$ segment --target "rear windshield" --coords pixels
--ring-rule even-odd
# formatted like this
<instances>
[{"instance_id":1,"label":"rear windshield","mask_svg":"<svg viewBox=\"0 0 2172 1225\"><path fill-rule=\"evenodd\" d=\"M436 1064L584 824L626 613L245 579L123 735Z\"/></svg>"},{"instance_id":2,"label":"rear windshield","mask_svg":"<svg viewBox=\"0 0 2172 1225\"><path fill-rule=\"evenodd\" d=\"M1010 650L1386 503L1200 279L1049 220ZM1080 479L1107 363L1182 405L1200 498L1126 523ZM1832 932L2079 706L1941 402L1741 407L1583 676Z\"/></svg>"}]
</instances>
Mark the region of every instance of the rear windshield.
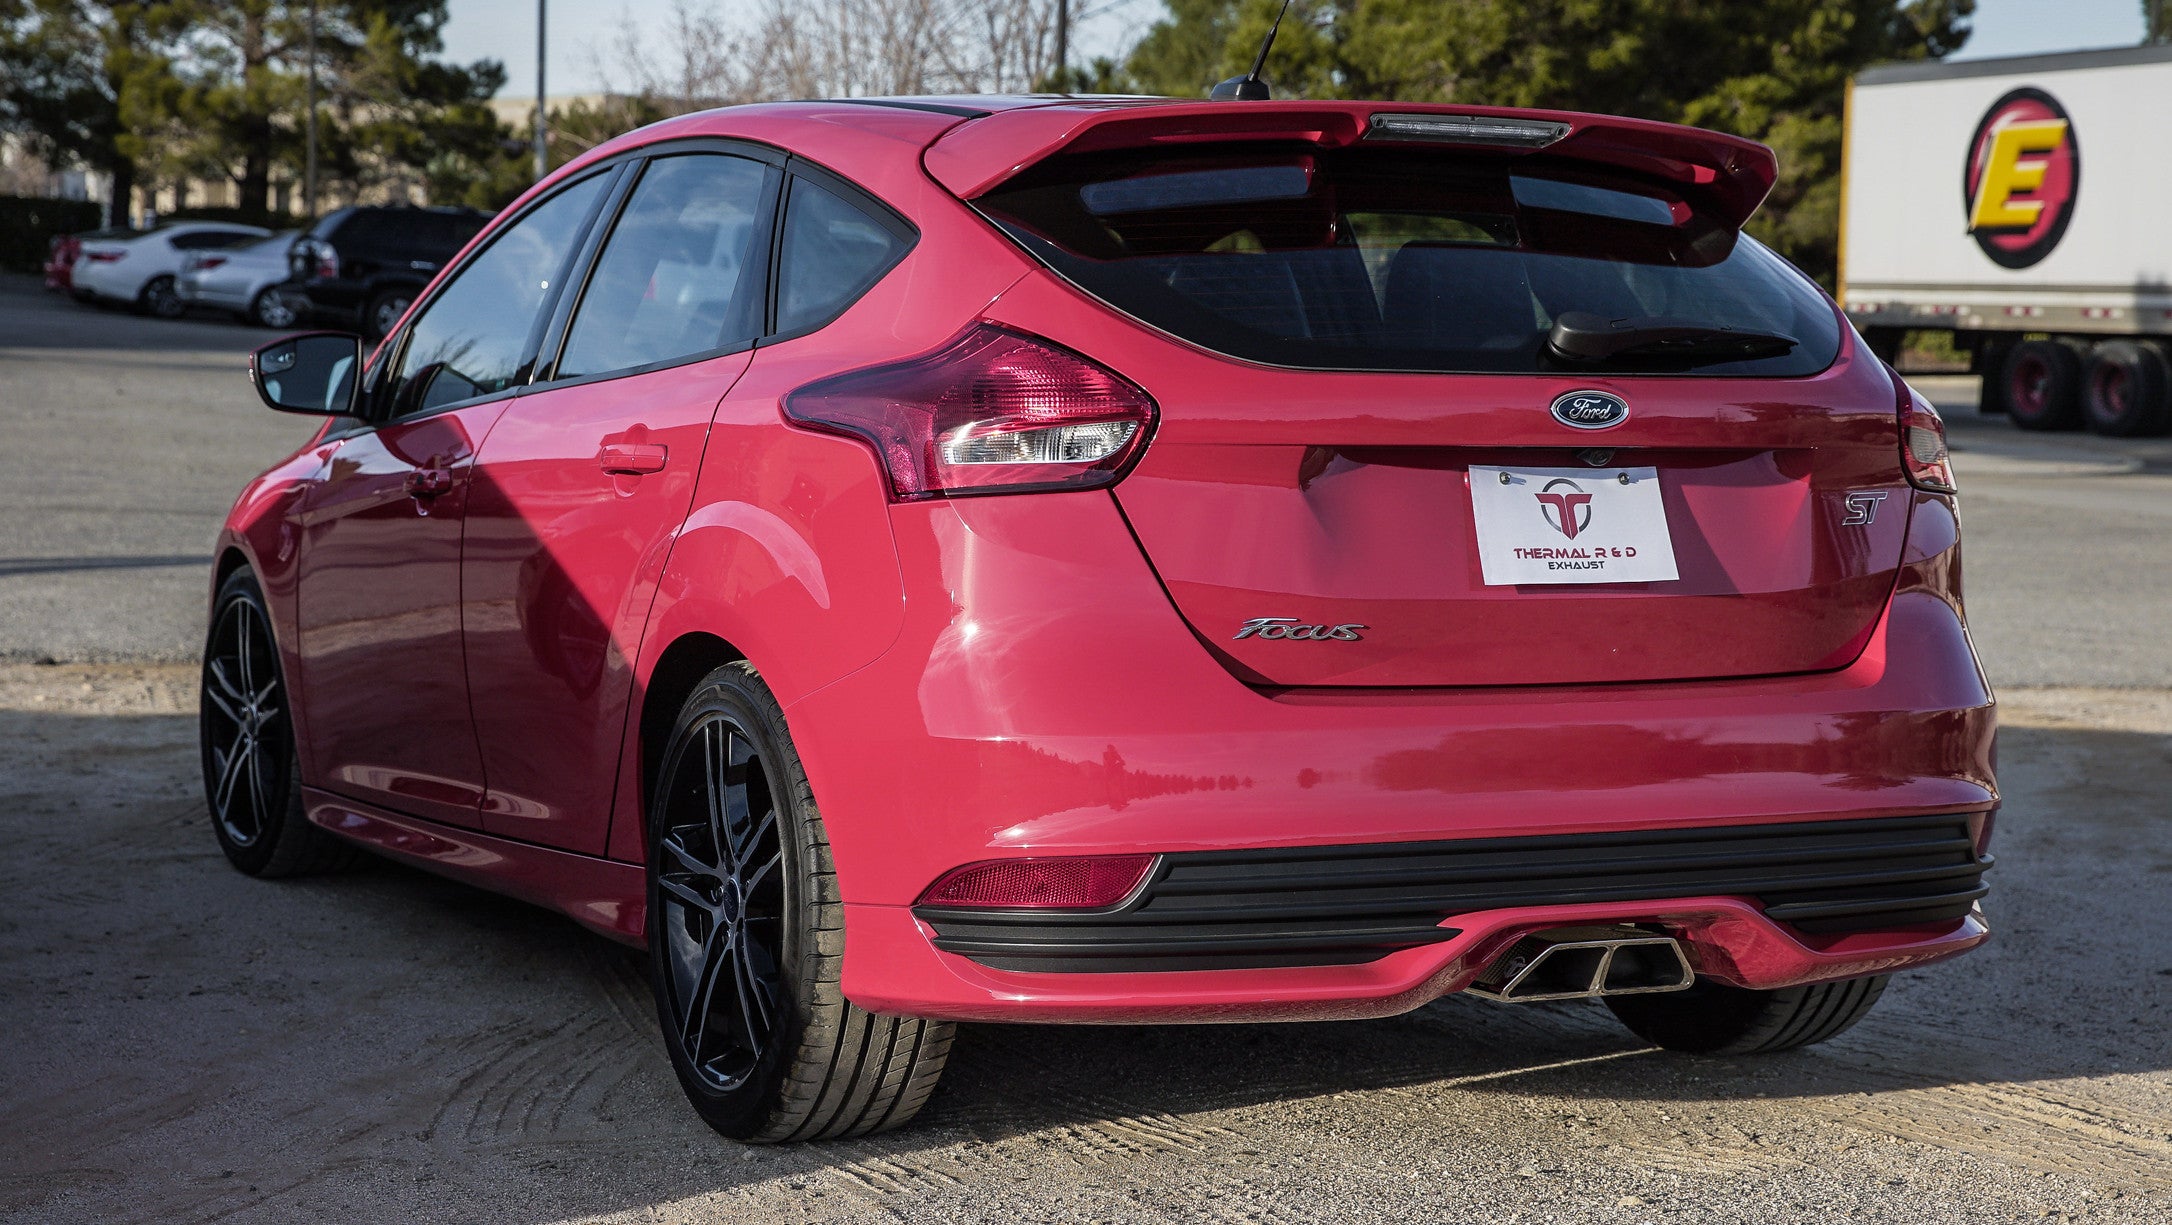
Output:
<instances>
[{"instance_id":1,"label":"rear windshield","mask_svg":"<svg viewBox=\"0 0 2172 1225\"><path fill-rule=\"evenodd\" d=\"M1587 370L1799 377L1825 369L1837 355L1841 333L1836 314L1812 283L1771 252L1662 186L1543 157L1507 158L1396 147L1326 151L1253 146L1242 150L1098 154L1051 160L974 202L1015 240L1078 286L1130 315L1208 349L1267 364L1312 368L1491 373ZM1693 344L1631 346L1602 360L1571 359L1548 343L1558 317L1577 311L1629 326L1756 334L1754 357Z\"/></svg>"}]
</instances>

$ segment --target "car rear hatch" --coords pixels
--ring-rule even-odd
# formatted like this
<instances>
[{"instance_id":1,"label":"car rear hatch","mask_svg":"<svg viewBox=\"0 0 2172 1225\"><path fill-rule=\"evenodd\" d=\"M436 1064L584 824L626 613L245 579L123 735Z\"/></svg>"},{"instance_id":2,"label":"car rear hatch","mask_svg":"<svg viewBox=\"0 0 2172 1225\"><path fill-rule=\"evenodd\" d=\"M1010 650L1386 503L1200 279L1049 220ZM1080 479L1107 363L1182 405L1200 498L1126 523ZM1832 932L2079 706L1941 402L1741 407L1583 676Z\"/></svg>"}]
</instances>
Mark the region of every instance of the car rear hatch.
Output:
<instances>
[{"instance_id":1,"label":"car rear hatch","mask_svg":"<svg viewBox=\"0 0 2172 1225\"><path fill-rule=\"evenodd\" d=\"M1234 673L1260 686L1437 686L1629 682L1802 672L1844 666L1862 651L1891 592L1907 525L1894 388L1884 368L1851 344L1829 299L1738 229L1771 185L1772 156L1758 145L1688 129L1587 116L1334 104L1227 104L1009 112L959 126L929 151L927 167L1052 269L998 306L1006 321L1071 345L1139 382L1160 405L1158 432L1115 496L1179 612Z\"/></svg>"}]
</instances>

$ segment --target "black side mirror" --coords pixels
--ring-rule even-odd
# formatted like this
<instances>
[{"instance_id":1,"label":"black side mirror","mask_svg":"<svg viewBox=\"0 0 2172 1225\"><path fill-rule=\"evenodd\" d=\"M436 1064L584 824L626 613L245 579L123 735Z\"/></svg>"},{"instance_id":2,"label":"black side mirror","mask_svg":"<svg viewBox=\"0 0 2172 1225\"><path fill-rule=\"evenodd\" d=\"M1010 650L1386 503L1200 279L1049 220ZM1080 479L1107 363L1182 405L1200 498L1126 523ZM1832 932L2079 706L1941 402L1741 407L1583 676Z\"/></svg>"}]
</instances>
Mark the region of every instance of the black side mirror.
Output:
<instances>
[{"instance_id":1,"label":"black side mirror","mask_svg":"<svg viewBox=\"0 0 2172 1225\"><path fill-rule=\"evenodd\" d=\"M250 379L266 405L278 411L326 416L358 416L360 374L364 359L363 342L357 335L319 331L288 337L254 351L250 363Z\"/></svg>"}]
</instances>

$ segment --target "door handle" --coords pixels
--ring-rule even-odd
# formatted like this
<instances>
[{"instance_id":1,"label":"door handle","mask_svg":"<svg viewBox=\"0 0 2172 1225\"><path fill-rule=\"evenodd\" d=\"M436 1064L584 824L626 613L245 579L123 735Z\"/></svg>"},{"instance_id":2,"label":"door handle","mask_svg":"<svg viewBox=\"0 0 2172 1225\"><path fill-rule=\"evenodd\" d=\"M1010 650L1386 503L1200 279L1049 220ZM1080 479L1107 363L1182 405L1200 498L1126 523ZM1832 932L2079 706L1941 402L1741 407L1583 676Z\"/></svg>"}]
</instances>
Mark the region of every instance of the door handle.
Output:
<instances>
[{"instance_id":1,"label":"door handle","mask_svg":"<svg viewBox=\"0 0 2172 1225\"><path fill-rule=\"evenodd\" d=\"M450 470L441 468L419 468L408 471L404 478L405 491L409 496L420 499L433 498L449 491L453 483L453 475Z\"/></svg>"},{"instance_id":2,"label":"door handle","mask_svg":"<svg viewBox=\"0 0 2172 1225\"><path fill-rule=\"evenodd\" d=\"M661 471L667 465L668 453L666 445L650 443L608 442L601 446L599 463L604 472L614 475L643 475Z\"/></svg>"}]
</instances>

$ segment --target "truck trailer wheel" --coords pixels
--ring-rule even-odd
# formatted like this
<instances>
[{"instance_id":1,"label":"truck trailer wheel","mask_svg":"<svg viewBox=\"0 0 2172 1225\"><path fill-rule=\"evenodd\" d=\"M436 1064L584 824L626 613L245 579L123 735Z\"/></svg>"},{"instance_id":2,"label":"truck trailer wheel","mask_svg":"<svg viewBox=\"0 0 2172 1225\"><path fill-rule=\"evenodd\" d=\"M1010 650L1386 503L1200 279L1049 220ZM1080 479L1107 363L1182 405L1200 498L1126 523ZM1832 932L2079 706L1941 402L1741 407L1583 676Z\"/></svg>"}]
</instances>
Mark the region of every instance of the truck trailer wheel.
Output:
<instances>
[{"instance_id":1,"label":"truck trailer wheel","mask_svg":"<svg viewBox=\"0 0 2172 1225\"><path fill-rule=\"evenodd\" d=\"M2102 435L2122 437L2162 434L2172 425L2172 365L2161 341L2114 339L2097 344L2084 368L2082 406L2084 422L2091 431Z\"/></svg>"},{"instance_id":2,"label":"truck trailer wheel","mask_svg":"<svg viewBox=\"0 0 2172 1225\"><path fill-rule=\"evenodd\" d=\"M2028 430L2069 430L2081 425L2082 354L2079 345L2061 337L2044 340L2027 340L2015 345L2007 356L2001 376L2008 413L2016 427Z\"/></svg>"}]
</instances>

